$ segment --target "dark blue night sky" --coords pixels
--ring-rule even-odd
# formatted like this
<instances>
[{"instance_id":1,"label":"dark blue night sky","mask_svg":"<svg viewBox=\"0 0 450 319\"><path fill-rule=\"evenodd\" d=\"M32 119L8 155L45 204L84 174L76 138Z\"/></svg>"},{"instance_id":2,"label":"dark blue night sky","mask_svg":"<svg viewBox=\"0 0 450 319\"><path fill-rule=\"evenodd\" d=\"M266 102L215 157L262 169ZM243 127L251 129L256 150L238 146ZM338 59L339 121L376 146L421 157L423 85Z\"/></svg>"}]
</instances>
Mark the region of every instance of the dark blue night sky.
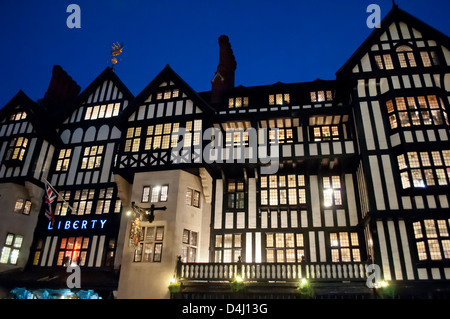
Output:
<instances>
[{"instance_id":1,"label":"dark blue night sky","mask_svg":"<svg viewBox=\"0 0 450 319\"><path fill-rule=\"evenodd\" d=\"M379 4L382 18L392 9L392 0L293 0L289 1L261 0L94 0L60 0L56 1L38 0L0 0L0 38L2 45L0 53L0 108L4 105L21 89L33 100L42 98L49 84L53 65L58 64L84 89L110 64L110 49L113 42L123 42L124 50L116 69L117 74L135 96L168 64L197 92L210 90L211 82L217 67L219 49L217 39L222 34L228 35L237 61L236 85L249 86L271 84L278 82L297 82L312 81L318 78L329 80L335 78L335 73L347 60L372 31L366 26L367 6L372 3ZM399 7L447 35L450 34L449 18L450 0L396 0ZM69 29L66 24L68 5L73 3L81 7L81 29Z\"/></svg>"}]
</instances>

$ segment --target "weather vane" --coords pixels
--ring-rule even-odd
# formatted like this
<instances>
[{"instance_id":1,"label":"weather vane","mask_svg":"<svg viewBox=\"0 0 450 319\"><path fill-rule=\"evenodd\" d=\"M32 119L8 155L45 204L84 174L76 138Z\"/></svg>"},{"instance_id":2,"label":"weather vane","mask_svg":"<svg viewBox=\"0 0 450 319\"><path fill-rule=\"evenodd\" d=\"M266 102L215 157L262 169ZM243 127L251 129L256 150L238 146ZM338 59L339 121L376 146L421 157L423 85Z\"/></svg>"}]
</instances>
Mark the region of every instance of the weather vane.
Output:
<instances>
[{"instance_id":1,"label":"weather vane","mask_svg":"<svg viewBox=\"0 0 450 319\"><path fill-rule=\"evenodd\" d=\"M118 60L117 61L117 56L119 56L122 52L123 48L123 44L119 44L117 41L117 43L113 43L111 53L111 61L113 65L113 72L114 70L115 64L117 64Z\"/></svg>"}]
</instances>

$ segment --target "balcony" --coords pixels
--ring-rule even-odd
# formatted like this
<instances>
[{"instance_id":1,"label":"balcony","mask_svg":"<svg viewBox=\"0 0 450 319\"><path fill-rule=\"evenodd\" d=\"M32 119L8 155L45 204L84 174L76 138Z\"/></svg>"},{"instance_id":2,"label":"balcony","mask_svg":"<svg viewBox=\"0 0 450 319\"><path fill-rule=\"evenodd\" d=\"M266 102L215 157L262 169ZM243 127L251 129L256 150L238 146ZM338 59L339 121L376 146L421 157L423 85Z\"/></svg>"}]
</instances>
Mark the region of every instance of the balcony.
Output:
<instances>
[{"instance_id":1,"label":"balcony","mask_svg":"<svg viewBox=\"0 0 450 319\"><path fill-rule=\"evenodd\" d=\"M184 263L179 260L176 269L176 280L179 290L171 293L171 298L192 299L205 299L264 298L276 299L343 298L359 299L373 298L373 289L369 289L366 285L367 278L366 271L366 264L362 262L344 263L328 263L324 262L308 263L245 263L241 262L231 263ZM304 292L299 293L299 283L308 282L313 290L313 294L305 296ZM239 282L244 286L243 290L236 292L232 287Z\"/></svg>"},{"instance_id":2,"label":"balcony","mask_svg":"<svg viewBox=\"0 0 450 319\"><path fill-rule=\"evenodd\" d=\"M323 262L307 263L246 263L242 262L230 263L184 263L179 261L177 265L177 279L182 282L198 281L211 282L229 282L239 275L244 281L253 282L297 282L303 278L305 278L312 282L364 282L367 280L366 271L366 263L362 262L340 263Z\"/></svg>"}]
</instances>

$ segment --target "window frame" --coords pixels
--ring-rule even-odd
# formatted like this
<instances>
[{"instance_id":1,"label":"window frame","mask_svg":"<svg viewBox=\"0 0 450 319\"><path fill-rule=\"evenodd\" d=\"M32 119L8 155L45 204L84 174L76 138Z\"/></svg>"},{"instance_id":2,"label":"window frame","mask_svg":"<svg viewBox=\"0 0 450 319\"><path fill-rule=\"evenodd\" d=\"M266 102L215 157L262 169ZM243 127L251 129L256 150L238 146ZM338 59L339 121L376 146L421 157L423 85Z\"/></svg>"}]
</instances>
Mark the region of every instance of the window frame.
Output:
<instances>
[{"instance_id":1,"label":"window frame","mask_svg":"<svg viewBox=\"0 0 450 319\"><path fill-rule=\"evenodd\" d=\"M102 145L94 145L86 146L84 147L82 155L80 157L80 166L79 170L86 171L99 170L102 168L104 155L105 155L105 146L101 144ZM95 148L95 154L93 154L93 148ZM90 167L91 162L92 163L92 167ZM85 153L88 152L88 154Z\"/></svg>"},{"instance_id":2,"label":"window frame","mask_svg":"<svg viewBox=\"0 0 450 319\"><path fill-rule=\"evenodd\" d=\"M140 235L138 246L134 251L132 259L132 263L147 263L162 262L163 245L165 233L165 226L161 225L154 225L150 226L142 226L141 237ZM145 259L144 253L144 249L150 249L150 252L147 253L148 257ZM148 232L151 228L153 232L153 236L149 238ZM161 237L158 237L158 230L162 230ZM160 253L156 254L157 247L159 252ZM148 244L150 248L145 248Z\"/></svg>"},{"instance_id":3,"label":"window frame","mask_svg":"<svg viewBox=\"0 0 450 319\"><path fill-rule=\"evenodd\" d=\"M333 174L329 174L331 175L322 176L321 189L322 190L323 206L325 209L336 208L344 207L345 205L344 198L345 200L345 188L343 182L344 179L339 175ZM337 183L340 183L338 188Z\"/></svg>"},{"instance_id":4,"label":"window frame","mask_svg":"<svg viewBox=\"0 0 450 319\"><path fill-rule=\"evenodd\" d=\"M444 187L450 185L450 150L440 149L442 150L418 151L414 151L402 153L396 156L397 164L397 168L400 178L400 183L403 190L413 189L416 190L431 188Z\"/></svg>"},{"instance_id":5,"label":"window frame","mask_svg":"<svg viewBox=\"0 0 450 319\"><path fill-rule=\"evenodd\" d=\"M264 207L283 206L281 207L293 206L297 207L299 206L303 207L308 204L306 178L304 174L287 173L285 174L277 174L261 176L259 180L260 198L260 206ZM291 179L292 175L296 178ZM294 180L295 184L291 185Z\"/></svg>"},{"instance_id":6,"label":"window frame","mask_svg":"<svg viewBox=\"0 0 450 319\"><path fill-rule=\"evenodd\" d=\"M196 262L197 258L199 233L188 229L183 229L182 244L182 252L181 259L184 263L188 262L193 263L191 262Z\"/></svg>"},{"instance_id":7,"label":"window frame","mask_svg":"<svg viewBox=\"0 0 450 319\"><path fill-rule=\"evenodd\" d=\"M29 144L29 140L27 137L21 136L14 136L16 137L12 137L7 148L5 158L5 163L22 163L25 159Z\"/></svg>"},{"instance_id":8,"label":"window frame","mask_svg":"<svg viewBox=\"0 0 450 319\"><path fill-rule=\"evenodd\" d=\"M57 252L55 253L56 261L56 266L66 267L70 265L76 265L82 267L87 266L88 256L90 252L91 237L87 236L72 236L68 237L63 237L59 239L59 243L57 247ZM79 239L80 245L78 249L76 246ZM70 261L65 261L66 257L70 257ZM71 239L74 241L71 244ZM70 256L67 255L70 251ZM76 260L76 263L73 261ZM68 246L71 245L71 247Z\"/></svg>"},{"instance_id":9,"label":"window frame","mask_svg":"<svg viewBox=\"0 0 450 319\"><path fill-rule=\"evenodd\" d=\"M186 205L191 206L198 208L200 208L201 196L201 192L192 188L188 187L186 191ZM198 197L197 203L195 203L195 198ZM190 196L187 195L190 193Z\"/></svg>"},{"instance_id":10,"label":"window frame","mask_svg":"<svg viewBox=\"0 0 450 319\"><path fill-rule=\"evenodd\" d=\"M246 186L245 181L240 179L234 180L228 180L226 186L226 206L228 210L241 210L245 209L246 205ZM240 189L240 185L242 185L242 189Z\"/></svg>"},{"instance_id":11,"label":"window frame","mask_svg":"<svg viewBox=\"0 0 450 319\"><path fill-rule=\"evenodd\" d=\"M56 160L56 164L55 169L56 172L66 172L68 171L72 155L72 149L70 148L63 148L65 149L60 149L60 151Z\"/></svg>"},{"instance_id":12,"label":"window frame","mask_svg":"<svg viewBox=\"0 0 450 319\"><path fill-rule=\"evenodd\" d=\"M22 198L18 197L20 198L17 198L15 203L14 212L16 214L20 214L29 216L31 212L32 204L31 200L26 199ZM20 205L20 201L22 202ZM19 204L20 206L17 205Z\"/></svg>"},{"instance_id":13,"label":"window frame","mask_svg":"<svg viewBox=\"0 0 450 319\"><path fill-rule=\"evenodd\" d=\"M265 262L270 263L300 263L305 257L305 248L306 250L305 240L306 236L301 232L278 232L274 230L273 232L265 232L264 240ZM287 245L288 241L286 237L292 235L293 245L289 246ZM287 252L293 250L293 260L288 258L288 256L292 256L292 252L289 253ZM282 236L282 245L280 240ZM271 237L271 240L268 239Z\"/></svg>"},{"instance_id":14,"label":"window frame","mask_svg":"<svg viewBox=\"0 0 450 319\"><path fill-rule=\"evenodd\" d=\"M235 233L226 233L216 234L214 237L214 248L213 250L214 254L213 259L215 263L234 263L238 261L239 257L242 259L243 245L243 233L237 232ZM227 240L228 237L231 240ZM220 241L217 240L220 238Z\"/></svg>"},{"instance_id":15,"label":"window frame","mask_svg":"<svg viewBox=\"0 0 450 319\"><path fill-rule=\"evenodd\" d=\"M290 93L272 93L274 94L269 94L268 99L268 104L271 106L288 105L292 102L291 101Z\"/></svg>"},{"instance_id":16,"label":"window frame","mask_svg":"<svg viewBox=\"0 0 450 319\"><path fill-rule=\"evenodd\" d=\"M410 94L403 96L396 96L386 99L384 103L388 121L388 126L391 131L406 129L420 128L427 129L439 127L450 127L450 124L447 112L447 108L445 100L438 93L426 93L424 94Z\"/></svg>"},{"instance_id":17,"label":"window frame","mask_svg":"<svg viewBox=\"0 0 450 319\"><path fill-rule=\"evenodd\" d=\"M362 261L361 248L361 242L358 232L354 231L330 231L328 237L329 243L329 247L330 259L332 263L343 263L360 262ZM350 260L343 260L343 251L348 249ZM341 233L346 235L348 244L342 240ZM353 242L356 237L356 244ZM333 235L336 235L336 238L333 238ZM354 253L357 251L357 254Z\"/></svg>"},{"instance_id":18,"label":"window frame","mask_svg":"<svg viewBox=\"0 0 450 319\"><path fill-rule=\"evenodd\" d=\"M416 257L418 262L445 262L450 260L450 218L438 219L431 219L424 219L411 222L412 237L415 242L415 247ZM437 256L438 252L441 258L432 258ZM442 225L444 225L446 234L445 235ZM439 251L435 251L437 247ZM431 253L433 249L434 253Z\"/></svg>"},{"instance_id":19,"label":"window frame","mask_svg":"<svg viewBox=\"0 0 450 319\"><path fill-rule=\"evenodd\" d=\"M333 101L333 98L334 94L333 90L327 89L322 90L310 91L310 101L313 103L318 103L329 102Z\"/></svg>"},{"instance_id":20,"label":"window frame","mask_svg":"<svg viewBox=\"0 0 450 319\"><path fill-rule=\"evenodd\" d=\"M22 247L24 239L24 236L22 235L7 232L2 249L0 252L0 264L4 264L17 265L20 255L20 251ZM19 237L20 239L20 245L16 246L16 241ZM10 240L8 239L11 235L12 237Z\"/></svg>"},{"instance_id":21,"label":"window frame","mask_svg":"<svg viewBox=\"0 0 450 319\"><path fill-rule=\"evenodd\" d=\"M167 202L168 198L168 196L169 184L165 184L161 185L154 186L150 185L144 185L143 187L141 199L141 203L150 203ZM159 190L157 194L153 194L154 190L156 189L159 188ZM164 195L162 189L166 189L165 193ZM145 193L148 188L148 194Z\"/></svg>"}]
</instances>

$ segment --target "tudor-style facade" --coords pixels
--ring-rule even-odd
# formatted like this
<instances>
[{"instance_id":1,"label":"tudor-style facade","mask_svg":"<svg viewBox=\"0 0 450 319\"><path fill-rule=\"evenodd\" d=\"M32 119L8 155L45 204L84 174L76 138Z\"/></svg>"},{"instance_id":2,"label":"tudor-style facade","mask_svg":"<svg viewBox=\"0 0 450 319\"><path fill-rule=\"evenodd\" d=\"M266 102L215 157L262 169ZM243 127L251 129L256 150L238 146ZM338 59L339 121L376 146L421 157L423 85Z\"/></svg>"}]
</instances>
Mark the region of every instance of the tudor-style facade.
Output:
<instances>
[{"instance_id":1,"label":"tudor-style facade","mask_svg":"<svg viewBox=\"0 0 450 319\"><path fill-rule=\"evenodd\" d=\"M230 295L229 282L239 275L245 280L249 297L298 296L296 288L302 278L309 280L317 298L342 297L371 298L375 291L366 285L374 282L368 264L380 266L380 279L389 282L399 297L449 295L450 265L450 225L449 212L450 154L449 137L450 45L448 37L393 5L393 9L337 73L335 80L247 87L234 85L235 59L227 36L219 37L219 65L213 78L211 91L196 93L168 64L135 98L109 67L79 95L71 79L61 78L73 94L58 95L59 68L55 70L48 92L39 103L32 102L21 91L1 112L0 176L5 210L0 236L6 236L0 269L26 269L16 277L30 272L41 276L7 281L43 287L52 285L51 279L37 280L70 264L80 266L85 275L82 287L99 289L106 297L114 291L117 298L226 297ZM47 179L68 203L58 199L55 223L52 227L44 215L43 178ZM182 291L171 295L167 287L171 279L182 283ZM52 112L54 123L42 124L46 113ZM17 261L16 237L24 241ZM154 206L154 219L137 211L149 212ZM65 276L55 285L64 288Z\"/></svg>"},{"instance_id":2,"label":"tudor-style facade","mask_svg":"<svg viewBox=\"0 0 450 319\"><path fill-rule=\"evenodd\" d=\"M448 260L450 256L448 232L449 222L448 186L450 182L448 149L449 145L449 73L450 58L448 37L435 30L398 8L394 8L383 21L380 29L376 30L337 74L337 80L354 84L350 91L359 139L357 144L362 155L358 170L358 175L363 223L368 249L376 262L382 265L383 277L387 280L397 281L405 286L414 281L431 280L435 285L449 278Z\"/></svg>"},{"instance_id":3,"label":"tudor-style facade","mask_svg":"<svg viewBox=\"0 0 450 319\"><path fill-rule=\"evenodd\" d=\"M0 235L2 239L2 245L0 270L5 271L20 267L24 267L27 262L33 237L33 231L37 221L44 192L41 186L41 179L48 176L53 153L58 142L51 128L47 126L48 122L43 111L21 91L1 110L1 126L0 130L1 142L0 154L1 162L0 174L1 178L0 200L2 209L2 219Z\"/></svg>"}]
</instances>

